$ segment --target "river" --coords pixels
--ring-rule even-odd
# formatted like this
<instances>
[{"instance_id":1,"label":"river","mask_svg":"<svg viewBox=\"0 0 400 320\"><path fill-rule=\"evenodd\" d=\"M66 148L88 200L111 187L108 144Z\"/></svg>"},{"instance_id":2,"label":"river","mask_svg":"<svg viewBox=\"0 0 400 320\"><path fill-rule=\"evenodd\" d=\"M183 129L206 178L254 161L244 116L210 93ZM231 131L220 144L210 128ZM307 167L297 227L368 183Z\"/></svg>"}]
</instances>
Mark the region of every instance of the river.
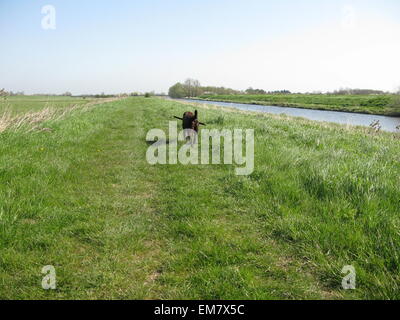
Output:
<instances>
[{"instance_id":1,"label":"river","mask_svg":"<svg viewBox=\"0 0 400 320\"><path fill-rule=\"evenodd\" d=\"M400 131L396 127L400 125L400 117L395 117L345 112L296 108L249 104L233 103L192 99L178 99L183 101L214 105L224 107L236 108L241 110L261 112L276 114L285 114L289 116L300 117L316 121L337 123L341 124L357 126L368 126L372 123L379 120L380 125L382 130L392 132Z\"/></svg>"}]
</instances>

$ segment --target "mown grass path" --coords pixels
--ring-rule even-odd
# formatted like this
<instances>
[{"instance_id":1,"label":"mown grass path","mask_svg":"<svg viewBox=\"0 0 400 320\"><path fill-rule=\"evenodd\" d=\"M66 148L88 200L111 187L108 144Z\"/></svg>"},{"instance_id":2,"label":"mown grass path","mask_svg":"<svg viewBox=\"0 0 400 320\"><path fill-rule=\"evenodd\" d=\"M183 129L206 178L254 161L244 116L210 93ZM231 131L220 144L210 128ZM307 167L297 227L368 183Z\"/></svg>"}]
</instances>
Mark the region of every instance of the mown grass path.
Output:
<instances>
[{"instance_id":1,"label":"mown grass path","mask_svg":"<svg viewBox=\"0 0 400 320\"><path fill-rule=\"evenodd\" d=\"M189 106L157 99L131 98L99 106L85 113L47 124L54 131L28 134L7 132L1 135L0 158L0 210L0 298L49 299L83 298L94 299L247 299L340 298L345 296L340 287L340 267L349 253L337 254L335 246L326 257L325 245L345 246L333 236L319 247L314 245L313 233L316 229L314 213L326 206L322 179L318 185L308 173L309 180L300 182L305 189L297 189L293 181L283 183L290 171L284 170L283 148L298 151L299 141L284 146L270 140L269 147L262 147L263 153L273 148L276 152L258 160L269 168L267 173L258 168L250 178L235 177L232 166L219 166L148 165L145 155L148 145L145 140L147 130L154 128L167 128L172 115L180 115ZM255 116L226 114L218 110L201 109L210 127L220 127L223 122L229 127L254 125ZM41 268L46 265L54 265L57 272L57 290L44 291L41 287ZM270 129L256 121L255 125L271 138L286 128L290 139L290 131L285 120L272 120ZM322 131L320 138L328 144L331 131L305 121L296 123L312 132ZM306 136L297 135L295 139L302 139L310 159L322 146L312 151ZM342 224L335 215L334 222L325 224L327 234L334 232L333 223ZM369 296L368 291L347 293L346 297ZM342 219L353 219L358 213L350 210ZM350 206L352 201L344 199L340 211ZM329 207L335 212L334 199L329 199ZM382 136L386 145L392 144L387 136ZM352 134L343 132L339 138ZM371 148L381 144L373 141ZM309 207L310 213L301 212ZM310 229L302 229L309 223Z\"/></svg>"}]
</instances>

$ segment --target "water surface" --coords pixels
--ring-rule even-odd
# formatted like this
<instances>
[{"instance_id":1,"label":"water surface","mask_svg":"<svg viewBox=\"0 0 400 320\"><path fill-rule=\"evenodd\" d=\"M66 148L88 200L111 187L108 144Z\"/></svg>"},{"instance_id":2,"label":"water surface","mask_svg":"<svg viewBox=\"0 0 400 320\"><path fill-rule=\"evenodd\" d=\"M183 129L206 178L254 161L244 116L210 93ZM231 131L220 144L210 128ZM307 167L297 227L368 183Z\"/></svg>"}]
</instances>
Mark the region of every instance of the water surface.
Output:
<instances>
[{"instance_id":1,"label":"water surface","mask_svg":"<svg viewBox=\"0 0 400 320\"><path fill-rule=\"evenodd\" d=\"M399 131L395 128L400 125L400 117L393 117L378 115L374 115L336 111L318 110L297 108L250 104L233 103L227 102L209 101L193 99L178 99L189 102L195 102L205 104L215 105L223 107L229 107L247 111L253 111L277 114L284 114L296 117L301 117L315 121L330 122L348 125L359 126L368 126L375 121L379 120L382 130L392 132Z\"/></svg>"}]
</instances>

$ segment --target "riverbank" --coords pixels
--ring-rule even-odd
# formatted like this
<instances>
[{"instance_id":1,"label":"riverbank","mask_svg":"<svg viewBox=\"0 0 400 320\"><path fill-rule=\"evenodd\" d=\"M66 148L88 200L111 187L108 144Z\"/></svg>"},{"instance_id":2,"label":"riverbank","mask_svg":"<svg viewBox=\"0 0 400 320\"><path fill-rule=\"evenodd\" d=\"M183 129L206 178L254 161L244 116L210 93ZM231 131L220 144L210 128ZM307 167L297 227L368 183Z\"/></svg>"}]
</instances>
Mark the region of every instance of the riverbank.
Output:
<instances>
[{"instance_id":1,"label":"riverbank","mask_svg":"<svg viewBox=\"0 0 400 320\"><path fill-rule=\"evenodd\" d=\"M321 110L338 111L356 113L382 115L396 117L400 117L400 96L396 95L317 95L276 94L272 95L204 95L194 98L199 100L214 101L236 103L289 107L293 107L307 109Z\"/></svg>"},{"instance_id":2,"label":"riverbank","mask_svg":"<svg viewBox=\"0 0 400 320\"><path fill-rule=\"evenodd\" d=\"M184 99L179 99L175 101L193 103L204 105L211 105L225 108L233 108L246 111L271 114L284 114L291 117L300 118L321 122L335 123L347 126L355 126L370 127L374 125L375 129L395 133L399 132L400 128L400 117L392 117L380 115L376 115L327 110L321 110L290 107L282 107L251 104L244 104L232 102L224 102L208 100Z\"/></svg>"}]
</instances>

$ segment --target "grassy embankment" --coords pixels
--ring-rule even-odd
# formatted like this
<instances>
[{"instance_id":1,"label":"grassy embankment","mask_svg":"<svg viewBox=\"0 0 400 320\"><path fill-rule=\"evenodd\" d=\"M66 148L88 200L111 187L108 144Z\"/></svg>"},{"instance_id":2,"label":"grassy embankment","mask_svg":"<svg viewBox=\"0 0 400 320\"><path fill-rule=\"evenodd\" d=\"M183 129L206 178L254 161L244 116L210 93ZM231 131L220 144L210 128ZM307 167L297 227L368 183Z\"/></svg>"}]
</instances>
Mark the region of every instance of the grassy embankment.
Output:
<instances>
[{"instance_id":1,"label":"grassy embankment","mask_svg":"<svg viewBox=\"0 0 400 320\"><path fill-rule=\"evenodd\" d=\"M351 112L371 114L395 116L400 116L400 97L395 95L319 95L298 95L294 94L288 95L281 95L277 94L275 95L201 95L199 99L250 104L269 105L275 106L294 107L312 109Z\"/></svg>"},{"instance_id":2,"label":"grassy embankment","mask_svg":"<svg viewBox=\"0 0 400 320\"><path fill-rule=\"evenodd\" d=\"M201 118L211 128L255 128L255 172L249 177L236 177L232 166L222 165L197 166L169 165L149 166L144 155L148 147L145 138L148 129L159 128L167 130L170 118L194 107L155 98L129 98L70 112L63 119L45 121L41 126L52 130L6 129L0 136L0 298L90 298L176 298L230 299L357 298L400 298L400 237L399 138L389 133L372 134L366 128L347 129L338 125L316 123L282 116L256 115L225 109L198 106ZM344 292L341 288L341 270L344 265L354 265L357 271L357 290ZM57 291L46 291L41 288L41 268L46 265L54 265L57 272Z\"/></svg>"}]
</instances>

